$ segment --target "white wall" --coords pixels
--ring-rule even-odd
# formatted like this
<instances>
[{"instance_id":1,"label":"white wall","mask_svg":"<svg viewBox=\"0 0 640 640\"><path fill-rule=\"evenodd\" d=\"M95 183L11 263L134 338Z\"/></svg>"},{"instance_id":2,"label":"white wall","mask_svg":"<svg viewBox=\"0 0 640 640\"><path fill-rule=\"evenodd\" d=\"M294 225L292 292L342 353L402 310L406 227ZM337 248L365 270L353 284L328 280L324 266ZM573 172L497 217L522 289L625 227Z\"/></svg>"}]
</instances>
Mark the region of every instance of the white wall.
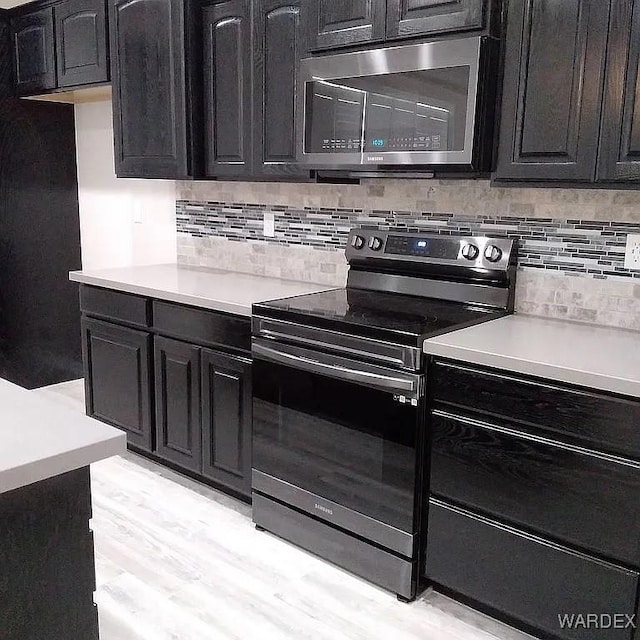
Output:
<instances>
[{"instance_id":1,"label":"white wall","mask_svg":"<svg viewBox=\"0 0 640 640\"><path fill-rule=\"evenodd\" d=\"M119 179L115 177L111 101L102 101L75 105L80 222L83 269L126 266L136 264L176 262L175 187L174 181L126 179Z\"/></svg>"}]
</instances>

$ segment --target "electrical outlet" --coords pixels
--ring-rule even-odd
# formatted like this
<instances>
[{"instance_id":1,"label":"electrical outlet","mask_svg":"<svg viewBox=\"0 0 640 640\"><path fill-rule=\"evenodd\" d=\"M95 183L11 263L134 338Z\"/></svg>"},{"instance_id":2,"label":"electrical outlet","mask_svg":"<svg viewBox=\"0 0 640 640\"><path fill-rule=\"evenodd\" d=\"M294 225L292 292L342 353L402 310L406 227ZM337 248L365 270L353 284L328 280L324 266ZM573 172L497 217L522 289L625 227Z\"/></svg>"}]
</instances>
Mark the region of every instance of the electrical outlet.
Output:
<instances>
[{"instance_id":1,"label":"electrical outlet","mask_svg":"<svg viewBox=\"0 0 640 640\"><path fill-rule=\"evenodd\" d=\"M275 217L273 212L265 212L263 220L264 222L263 235L266 237L275 237Z\"/></svg>"},{"instance_id":2,"label":"electrical outlet","mask_svg":"<svg viewBox=\"0 0 640 640\"><path fill-rule=\"evenodd\" d=\"M625 268L633 270L640 270L640 234L629 234L627 237L625 256Z\"/></svg>"}]
</instances>

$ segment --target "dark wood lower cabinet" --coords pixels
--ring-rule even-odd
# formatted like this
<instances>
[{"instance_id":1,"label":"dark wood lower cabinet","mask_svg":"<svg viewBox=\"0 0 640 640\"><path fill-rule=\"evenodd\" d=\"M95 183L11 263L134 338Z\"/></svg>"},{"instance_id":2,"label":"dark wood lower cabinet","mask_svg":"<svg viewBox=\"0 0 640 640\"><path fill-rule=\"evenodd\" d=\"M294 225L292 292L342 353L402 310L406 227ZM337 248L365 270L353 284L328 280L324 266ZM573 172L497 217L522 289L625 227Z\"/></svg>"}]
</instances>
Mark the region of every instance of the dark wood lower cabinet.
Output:
<instances>
[{"instance_id":1,"label":"dark wood lower cabinet","mask_svg":"<svg viewBox=\"0 0 640 640\"><path fill-rule=\"evenodd\" d=\"M89 468L85 467L0 494L0 639L9 640L99 640L98 611L92 599L96 587L93 534L89 527L91 515L91 493Z\"/></svg>"},{"instance_id":2,"label":"dark wood lower cabinet","mask_svg":"<svg viewBox=\"0 0 640 640\"><path fill-rule=\"evenodd\" d=\"M150 333L86 317L82 321L83 347L87 415L96 418L125 430L131 444L146 451L152 451L151 368L151 338Z\"/></svg>"},{"instance_id":3,"label":"dark wood lower cabinet","mask_svg":"<svg viewBox=\"0 0 640 640\"><path fill-rule=\"evenodd\" d=\"M248 497L251 493L251 419L252 411L251 388L251 360L207 350L202 351L202 439L203 447L202 474Z\"/></svg>"},{"instance_id":4,"label":"dark wood lower cabinet","mask_svg":"<svg viewBox=\"0 0 640 640\"><path fill-rule=\"evenodd\" d=\"M129 444L138 452L152 454L155 460L164 461L245 499L251 497L251 451L252 417L250 340L251 332L250 318L182 305L83 284L80 288L87 414L127 431Z\"/></svg>"},{"instance_id":5,"label":"dark wood lower cabinet","mask_svg":"<svg viewBox=\"0 0 640 640\"><path fill-rule=\"evenodd\" d=\"M429 368L432 394L426 550L423 574L428 581L542 637L572 640L631 640L640 638L632 623L640 593L640 510L637 503L640 486L640 450L634 434L640 427L640 400L462 363L436 360Z\"/></svg>"},{"instance_id":6,"label":"dark wood lower cabinet","mask_svg":"<svg viewBox=\"0 0 640 640\"><path fill-rule=\"evenodd\" d=\"M156 416L156 451L157 455L194 472L200 472L202 467L201 454L200 421L200 349L193 345L157 336L154 341Z\"/></svg>"},{"instance_id":7,"label":"dark wood lower cabinet","mask_svg":"<svg viewBox=\"0 0 640 640\"><path fill-rule=\"evenodd\" d=\"M429 507L429 523L427 539L426 574L430 579L469 598L554 637L570 640L631 640L634 629L623 624L635 613L638 573L545 541L439 501L431 500ZM600 617L618 614L623 628L598 628L575 623L576 616L598 615L604 627L609 619ZM574 628L567 628L566 619L574 620Z\"/></svg>"}]
</instances>

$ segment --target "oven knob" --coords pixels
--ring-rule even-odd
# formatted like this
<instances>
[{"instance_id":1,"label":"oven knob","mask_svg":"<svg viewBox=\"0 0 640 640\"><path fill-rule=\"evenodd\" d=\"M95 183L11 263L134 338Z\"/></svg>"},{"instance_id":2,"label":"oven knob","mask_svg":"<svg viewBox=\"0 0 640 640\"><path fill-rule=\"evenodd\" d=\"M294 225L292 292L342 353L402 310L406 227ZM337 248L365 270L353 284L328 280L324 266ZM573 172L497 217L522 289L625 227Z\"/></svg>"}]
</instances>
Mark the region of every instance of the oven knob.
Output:
<instances>
[{"instance_id":1,"label":"oven knob","mask_svg":"<svg viewBox=\"0 0 640 640\"><path fill-rule=\"evenodd\" d=\"M361 236L357 235L354 235L351 241L351 245L356 249L362 249L365 243L365 239Z\"/></svg>"},{"instance_id":2,"label":"oven knob","mask_svg":"<svg viewBox=\"0 0 640 640\"><path fill-rule=\"evenodd\" d=\"M502 250L498 247L494 245L488 245L485 250L484 256L488 261L493 263L497 262L501 259L502 255Z\"/></svg>"},{"instance_id":3,"label":"oven knob","mask_svg":"<svg viewBox=\"0 0 640 640\"><path fill-rule=\"evenodd\" d=\"M466 243L462 248L462 256L469 260L474 260L478 257L479 253L479 248L475 245L470 243Z\"/></svg>"},{"instance_id":4,"label":"oven knob","mask_svg":"<svg viewBox=\"0 0 640 640\"><path fill-rule=\"evenodd\" d=\"M372 236L369 241L368 247L374 251L379 251L382 247L383 242L381 238L374 236Z\"/></svg>"}]
</instances>

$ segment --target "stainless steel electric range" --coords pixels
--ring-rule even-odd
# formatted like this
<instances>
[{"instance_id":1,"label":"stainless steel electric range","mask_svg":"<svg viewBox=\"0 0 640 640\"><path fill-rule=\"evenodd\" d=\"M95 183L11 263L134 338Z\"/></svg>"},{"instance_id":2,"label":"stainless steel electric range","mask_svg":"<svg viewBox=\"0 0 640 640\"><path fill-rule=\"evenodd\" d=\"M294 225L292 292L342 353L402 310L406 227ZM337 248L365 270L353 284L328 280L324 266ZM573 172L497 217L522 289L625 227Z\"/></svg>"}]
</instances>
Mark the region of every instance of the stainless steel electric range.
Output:
<instances>
[{"instance_id":1,"label":"stainless steel electric range","mask_svg":"<svg viewBox=\"0 0 640 640\"><path fill-rule=\"evenodd\" d=\"M255 524L321 556L409 600L417 595L421 528L421 501L426 441L426 396L429 382L425 380L422 347L425 338L497 318L513 311L516 247L513 240L504 238L438 236L425 234L359 229L351 231L346 254L350 266L346 288L253 305L253 517Z\"/></svg>"}]
</instances>

